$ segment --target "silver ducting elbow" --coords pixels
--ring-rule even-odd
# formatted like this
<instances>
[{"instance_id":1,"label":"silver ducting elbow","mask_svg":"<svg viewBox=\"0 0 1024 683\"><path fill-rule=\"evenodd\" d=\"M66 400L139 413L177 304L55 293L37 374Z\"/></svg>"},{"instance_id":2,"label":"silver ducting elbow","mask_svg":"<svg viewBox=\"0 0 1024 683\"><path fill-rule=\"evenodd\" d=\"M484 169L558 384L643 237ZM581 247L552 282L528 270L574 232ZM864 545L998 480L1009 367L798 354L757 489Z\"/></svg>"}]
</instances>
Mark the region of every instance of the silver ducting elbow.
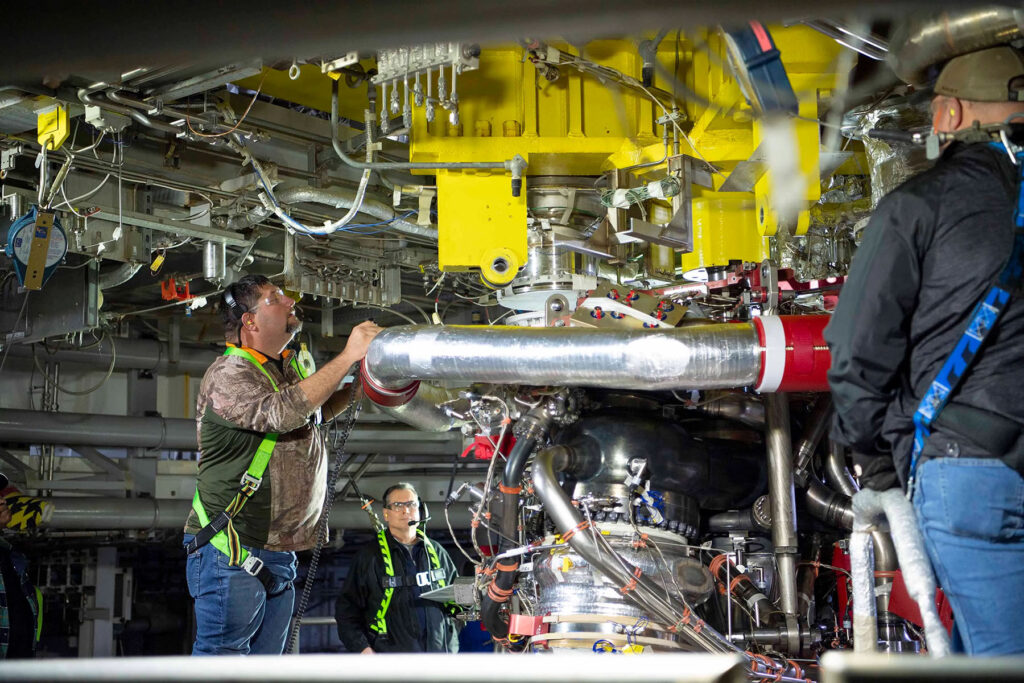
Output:
<instances>
[{"instance_id":1,"label":"silver ducting elbow","mask_svg":"<svg viewBox=\"0 0 1024 683\"><path fill-rule=\"evenodd\" d=\"M426 432L445 432L462 426L467 420L458 418L443 409L441 405L458 398L457 392L421 382L416 392L406 403L399 405L376 404L381 411L399 421Z\"/></svg>"},{"instance_id":2,"label":"silver ducting elbow","mask_svg":"<svg viewBox=\"0 0 1024 683\"><path fill-rule=\"evenodd\" d=\"M107 272L101 273L98 279L99 289L104 290L121 285L129 281L140 269L142 265L141 263L123 263L115 269Z\"/></svg>"},{"instance_id":3,"label":"silver ducting elbow","mask_svg":"<svg viewBox=\"0 0 1024 683\"><path fill-rule=\"evenodd\" d=\"M928 79L929 68L960 55L1013 41L1024 35L1024 11L1004 6L982 6L956 11L948 11L915 16L896 28L889 42L888 64L902 81L917 85L924 85Z\"/></svg>"},{"instance_id":4,"label":"silver ducting elbow","mask_svg":"<svg viewBox=\"0 0 1024 683\"><path fill-rule=\"evenodd\" d=\"M390 391L403 390L414 381L486 382L504 384L575 386L638 390L707 389L753 386L760 391L827 391L826 373L830 359L821 334L829 316L764 316L750 323L698 325L663 329L525 328L497 326L405 326L386 329L371 343L364 366L379 387ZM801 363L791 360L800 355Z\"/></svg>"}]
</instances>

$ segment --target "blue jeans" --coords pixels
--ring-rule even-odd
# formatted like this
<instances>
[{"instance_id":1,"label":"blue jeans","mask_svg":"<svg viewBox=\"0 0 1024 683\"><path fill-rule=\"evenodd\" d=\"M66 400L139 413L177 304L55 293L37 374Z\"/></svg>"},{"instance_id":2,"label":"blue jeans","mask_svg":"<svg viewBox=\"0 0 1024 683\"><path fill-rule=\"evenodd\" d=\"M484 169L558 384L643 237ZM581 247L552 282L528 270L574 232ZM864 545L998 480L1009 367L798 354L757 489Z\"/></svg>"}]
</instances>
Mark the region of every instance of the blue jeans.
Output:
<instances>
[{"instance_id":1,"label":"blue jeans","mask_svg":"<svg viewBox=\"0 0 1024 683\"><path fill-rule=\"evenodd\" d=\"M277 581L270 591L265 590L260 581L238 567L228 567L228 557L209 543L188 555L186 572L189 591L195 602L197 633L192 655L282 654L292 614L295 593L293 582L296 576L296 557L294 552L279 552L245 547L249 552L263 561ZM183 540L186 545L194 538L186 533Z\"/></svg>"},{"instance_id":2,"label":"blue jeans","mask_svg":"<svg viewBox=\"0 0 1024 683\"><path fill-rule=\"evenodd\" d=\"M1013 469L996 459L941 457L927 461L919 468L914 498L914 504L927 551L938 580L953 608L957 635L967 654L998 655L1024 653L1024 609L1020 600L1024 592L1024 479Z\"/></svg>"}]
</instances>

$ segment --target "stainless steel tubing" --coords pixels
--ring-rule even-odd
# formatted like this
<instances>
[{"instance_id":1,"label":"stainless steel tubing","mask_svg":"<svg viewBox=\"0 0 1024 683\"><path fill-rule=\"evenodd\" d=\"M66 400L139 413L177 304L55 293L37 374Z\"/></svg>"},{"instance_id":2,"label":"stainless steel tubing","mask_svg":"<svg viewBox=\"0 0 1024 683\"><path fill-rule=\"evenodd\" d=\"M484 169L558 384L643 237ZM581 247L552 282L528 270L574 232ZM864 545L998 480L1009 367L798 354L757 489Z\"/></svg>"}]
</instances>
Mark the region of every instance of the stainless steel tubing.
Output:
<instances>
[{"instance_id":1,"label":"stainless steel tubing","mask_svg":"<svg viewBox=\"0 0 1024 683\"><path fill-rule=\"evenodd\" d=\"M1021 38L1024 25L1024 11L1005 6L979 6L966 9L915 15L895 28L889 43L888 63L899 78L914 85L924 85L930 67L959 55L1006 43Z\"/></svg>"},{"instance_id":2,"label":"stainless steel tubing","mask_svg":"<svg viewBox=\"0 0 1024 683\"><path fill-rule=\"evenodd\" d=\"M625 586L636 580L635 588L625 593L644 609L649 610L652 618L670 626L679 622L683 604L678 608L663 597L663 591L643 576L637 577L614 557L614 551L599 544L599 537L584 530L571 534L570 546L595 568L618 585ZM536 456L532 470L534 488L557 531L564 535L577 528L585 520L559 485L556 472L572 470L575 455L571 448L554 446L543 450ZM706 624L699 631L689 624L680 624L679 633L695 646L708 652L727 653L739 652L738 648Z\"/></svg>"},{"instance_id":3,"label":"stainless steel tubing","mask_svg":"<svg viewBox=\"0 0 1024 683\"><path fill-rule=\"evenodd\" d=\"M144 448L194 451L198 448L195 420L152 417L122 416L6 409L0 412L0 443L54 444ZM356 423L347 446L348 452L365 453L406 452L443 455L457 452L461 444L459 433L425 433L402 425L390 424L364 424Z\"/></svg>"},{"instance_id":4,"label":"stainless steel tubing","mask_svg":"<svg viewBox=\"0 0 1024 683\"><path fill-rule=\"evenodd\" d=\"M160 121L153 120L137 109L118 105L107 101L95 99L91 94L97 90L107 87L107 83L97 83L85 88L79 89L77 94L79 99L82 103L99 107L103 109L129 117L148 127L165 132L176 134L182 133L182 129Z\"/></svg>"},{"instance_id":5,"label":"stainless steel tubing","mask_svg":"<svg viewBox=\"0 0 1024 683\"><path fill-rule=\"evenodd\" d=\"M282 189L274 194L279 201L286 204L297 203L314 203L326 205L341 209L350 209L355 203L356 191L337 187L318 188L305 186ZM416 224L397 217L396 211L389 205L367 196L363 201L359 211L382 221L393 221L389 224L398 232L437 241L438 237L437 229Z\"/></svg>"},{"instance_id":6,"label":"stainless steel tubing","mask_svg":"<svg viewBox=\"0 0 1024 683\"><path fill-rule=\"evenodd\" d=\"M47 499L53 506L53 515L42 527L53 530L123 530L170 529L182 527L191 508L191 498L174 499L91 497L60 497ZM368 527L369 518L358 501L344 501L338 500L331 509L330 526L341 529L355 529ZM454 527L468 526L471 521L471 515L465 506L454 506L448 511Z\"/></svg>"},{"instance_id":7,"label":"stainless steel tubing","mask_svg":"<svg viewBox=\"0 0 1024 683\"><path fill-rule=\"evenodd\" d=\"M845 464L843 445L830 441L825 463L825 478L830 487L851 498L860 490ZM897 569L899 565L891 534L881 530L872 531L876 571L889 572ZM888 591L878 591L878 612L888 611ZM878 578L875 583L892 583L890 578ZM852 500L849 504L850 516L852 522ZM844 521L848 518L844 510L843 515Z\"/></svg>"},{"instance_id":8,"label":"stainless steel tubing","mask_svg":"<svg viewBox=\"0 0 1024 683\"><path fill-rule=\"evenodd\" d=\"M750 324L710 324L660 330L612 330L585 328L525 328L497 326L404 326L385 329L370 345L365 368L380 385L397 389L414 380L599 387L644 390L742 387L756 382L761 365L761 349L756 332Z\"/></svg>"},{"instance_id":9,"label":"stainless steel tubing","mask_svg":"<svg viewBox=\"0 0 1024 683\"><path fill-rule=\"evenodd\" d=\"M415 396L408 402L403 405L392 407L384 405L376 405L380 411L393 417L397 420L426 432L445 432L458 427L465 423L465 419L459 419L445 413L440 404L458 397L456 392L425 383L421 383Z\"/></svg>"},{"instance_id":10,"label":"stainless steel tubing","mask_svg":"<svg viewBox=\"0 0 1024 683\"><path fill-rule=\"evenodd\" d=\"M175 362L170 362L168 344L152 340L135 339L116 339L116 351L115 370L142 369L151 370L161 375L174 375L186 373L195 376L201 376L220 353L206 348L182 347L179 360ZM110 355L109 344L103 344L99 347L87 350L63 349L51 353L36 346L36 355L41 359L95 366L106 370L110 363ZM13 345L10 350L10 356L14 358L20 357L31 358L33 349L30 345Z\"/></svg>"},{"instance_id":11,"label":"stainless steel tubing","mask_svg":"<svg viewBox=\"0 0 1024 683\"><path fill-rule=\"evenodd\" d=\"M850 530L853 525L852 503L849 497L832 491L815 479L811 478L807 481L806 498L807 506L810 513L817 518L839 528Z\"/></svg>"},{"instance_id":12,"label":"stainless steel tubing","mask_svg":"<svg viewBox=\"0 0 1024 683\"><path fill-rule=\"evenodd\" d=\"M793 460L788 397L783 393L766 395L767 439L767 450L769 474L769 493L772 517L772 536L778 568L780 591L780 608L788 615L797 615L799 608L796 574L798 546L796 527Z\"/></svg>"},{"instance_id":13,"label":"stainless steel tubing","mask_svg":"<svg viewBox=\"0 0 1024 683\"><path fill-rule=\"evenodd\" d=\"M830 440L829 447L825 461L825 478L830 487L848 496L852 497L859 489L848 469L845 462L843 445Z\"/></svg>"},{"instance_id":14,"label":"stainless steel tubing","mask_svg":"<svg viewBox=\"0 0 1024 683\"><path fill-rule=\"evenodd\" d=\"M824 434L830 426L833 406L830 393L819 397L815 404L795 453L795 468L798 473L806 470Z\"/></svg>"}]
</instances>

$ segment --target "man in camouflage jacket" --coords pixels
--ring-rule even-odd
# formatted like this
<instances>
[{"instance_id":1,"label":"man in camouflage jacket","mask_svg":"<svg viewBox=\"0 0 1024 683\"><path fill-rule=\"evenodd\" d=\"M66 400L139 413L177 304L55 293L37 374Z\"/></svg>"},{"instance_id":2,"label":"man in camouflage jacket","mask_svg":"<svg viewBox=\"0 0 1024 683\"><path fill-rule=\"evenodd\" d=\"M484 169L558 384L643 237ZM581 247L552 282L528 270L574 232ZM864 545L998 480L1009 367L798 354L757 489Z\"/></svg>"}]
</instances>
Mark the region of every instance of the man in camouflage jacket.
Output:
<instances>
[{"instance_id":1,"label":"man in camouflage jacket","mask_svg":"<svg viewBox=\"0 0 1024 683\"><path fill-rule=\"evenodd\" d=\"M343 352L306 378L286 346L302 326L294 311L295 302L263 276L246 276L226 289L222 306L228 353L214 361L201 382L196 411L200 458L197 479L197 500L185 526L188 586L195 603L197 630L193 655L282 653L294 602L295 551L312 548L326 492L326 448L315 423L318 409L326 423L342 413L349 402L349 391L337 389L350 367L361 359L380 328L368 321L354 327ZM203 526L195 506L199 505L210 520L227 508L239 490L239 483L268 432L278 435L269 463L256 490L232 520L221 539L231 536L242 555L233 559L213 541L196 547L192 540ZM256 574L259 562L240 563L250 556L262 562L263 570Z\"/></svg>"}]
</instances>

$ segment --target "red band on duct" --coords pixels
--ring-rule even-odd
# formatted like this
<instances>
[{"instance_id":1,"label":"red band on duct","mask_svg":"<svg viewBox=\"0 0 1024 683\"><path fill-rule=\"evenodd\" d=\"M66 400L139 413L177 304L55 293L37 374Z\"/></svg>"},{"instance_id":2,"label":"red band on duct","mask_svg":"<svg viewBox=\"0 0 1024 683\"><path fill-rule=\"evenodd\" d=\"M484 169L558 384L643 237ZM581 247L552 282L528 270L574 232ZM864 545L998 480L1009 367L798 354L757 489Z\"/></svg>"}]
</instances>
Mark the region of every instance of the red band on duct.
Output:
<instances>
[{"instance_id":1,"label":"red band on duct","mask_svg":"<svg viewBox=\"0 0 1024 683\"><path fill-rule=\"evenodd\" d=\"M803 316L764 316L753 319L760 345L762 365L756 385L757 391L766 393L778 391L791 392L811 391L820 392L828 391L827 372L830 366L831 357L823 336L823 331L831 317L826 315L807 315Z\"/></svg>"},{"instance_id":2,"label":"red band on duct","mask_svg":"<svg viewBox=\"0 0 1024 683\"><path fill-rule=\"evenodd\" d=\"M386 407L397 407L408 403L416 394L419 388L420 382L416 380L404 387L393 389L382 386L370 375L366 368L366 362L364 358L360 364L360 372L364 394L375 404Z\"/></svg>"}]
</instances>

